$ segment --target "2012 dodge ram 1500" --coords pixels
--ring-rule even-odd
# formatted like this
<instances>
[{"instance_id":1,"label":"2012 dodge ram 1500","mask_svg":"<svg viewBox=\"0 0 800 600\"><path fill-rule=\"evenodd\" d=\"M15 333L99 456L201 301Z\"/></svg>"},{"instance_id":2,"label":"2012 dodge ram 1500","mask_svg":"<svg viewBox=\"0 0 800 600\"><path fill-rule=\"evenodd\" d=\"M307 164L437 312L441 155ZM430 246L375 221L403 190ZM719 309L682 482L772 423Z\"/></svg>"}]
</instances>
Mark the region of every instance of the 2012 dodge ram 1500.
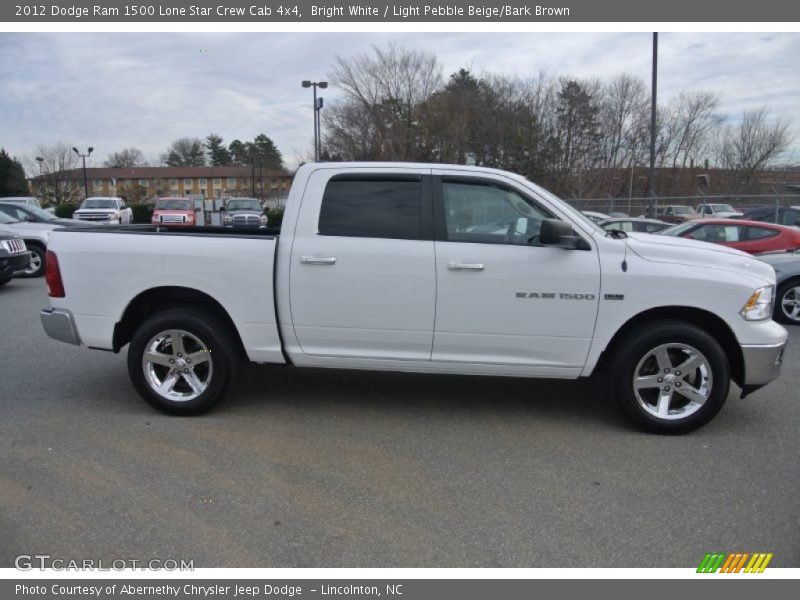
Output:
<instances>
[{"instance_id":1,"label":"2012 dodge ram 1500","mask_svg":"<svg viewBox=\"0 0 800 600\"><path fill-rule=\"evenodd\" d=\"M52 306L42 311L43 328L55 339L117 352L128 344L128 369L135 388L150 404L169 413L194 414L208 410L221 398L234 376L238 360L317 367L576 379L602 369L623 411L638 427L657 432L685 432L708 422L725 403L731 379L747 393L768 383L779 374L787 332L771 320L775 279L773 268L741 252L690 240L602 230L562 201L518 175L479 167L391 163L304 164L294 177L281 230L238 231L215 228L112 227L55 231L51 238L46 271Z\"/></svg>"}]
</instances>

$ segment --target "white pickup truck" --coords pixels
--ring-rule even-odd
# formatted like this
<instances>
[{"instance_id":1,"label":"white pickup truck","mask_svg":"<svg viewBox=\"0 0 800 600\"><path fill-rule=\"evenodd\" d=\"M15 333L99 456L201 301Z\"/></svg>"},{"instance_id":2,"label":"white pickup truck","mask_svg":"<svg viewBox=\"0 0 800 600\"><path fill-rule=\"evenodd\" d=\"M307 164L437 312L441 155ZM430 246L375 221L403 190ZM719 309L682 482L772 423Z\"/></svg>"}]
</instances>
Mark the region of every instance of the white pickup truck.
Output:
<instances>
[{"instance_id":1,"label":"white pickup truck","mask_svg":"<svg viewBox=\"0 0 800 600\"><path fill-rule=\"evenodd\" d=\"M49 243L46 277L52 306L42 311L43 327L53 339L117 352L128 344L128 372L137 391L153 406L173 414L198 414L211 408L233 382L239 360L302 366L493 376L578 379L599 372L627 416L642 429L670 433L686 432L707 422L723 407L732 379L746 395L779 375L788 333L772 320L775 274L772 267L738 251L691 240L603 230L562 201L522 177L507 172L477 167L392 163L305 164L298 170L290 192L281 230L240 231L221 228L96 227L54 231Z\"/></svg>"}]
</instances>

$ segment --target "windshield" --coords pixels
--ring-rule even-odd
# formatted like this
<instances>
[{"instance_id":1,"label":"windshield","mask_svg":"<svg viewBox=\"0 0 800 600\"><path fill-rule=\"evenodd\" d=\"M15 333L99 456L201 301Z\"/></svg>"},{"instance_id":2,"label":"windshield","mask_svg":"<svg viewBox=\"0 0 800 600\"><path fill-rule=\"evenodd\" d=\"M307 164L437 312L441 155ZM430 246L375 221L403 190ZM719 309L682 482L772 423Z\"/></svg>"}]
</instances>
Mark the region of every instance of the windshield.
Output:
<instances>
[{"instance_id":1,"label":"windshield","mask_svg":"<svg viewBox=\"0 0 800 600\"><path fill-rule=\"evenodd\" d=\"M158 210L192 210L192 203L190 200L178 199L166 199L158 201L156 208Z\"/></svg>"},{"instance_id":2,"label":"windshield","mask_svg":"<svg viewBox=\"0 0 800 600\"><path fill-rule=\"evenodd\" d=\"M7 215L1 212L0 213L0 224L9 224L18 222L18 220L14 219Z\"/></svg>"},{"instance_id":3,"label":"windshield","mask_svg":"<svg viewBox=\"0 0 800 600\"><path fill-rule=\"evenodd\" d=\"M678 236L684 232L698 225L696 222L690 222L682 223L662 230L656 233L663 235Z\"/></svg>"},{"instance_id":4,"label":"windshield","mask_svg":"<svg viewBox=\"0 0 800 600\"><path fill-rule=\"evenodd\" d=\"M37 206L28 205L21 209L23 211L34 215L40 219L46 221L51 221L58 220L58 217Z\"/></svg>"},{"instance_id":5,"label":"windshield","mask_svg":"<svg viewBox=\"0 0 800 600\"><path fill-rule=\"evenodd\" d=\"M88 209L93 209L116 208L116 202L114 199L96 198L90 198L85 200L81 208Z\"/></svg>"},{"instance_id":6,"label":"windshield","mask_svg":"<svg viewBox=\"0 0 800 600\"><path fill-rule=\"evenodd\" d=\"M233 199L228 202L227 206L227 210L231 211L240 210L251 210L261 212L261 206L258 200L254 199Z\"/></svg>"},{"instance_id":7,"label":"windshield","mask_svg":"<svg viewBox=\"0 0 800 600\"><path fill-rule=\"evenodd\" d=\"M674 206L673 209L674 214L687 215L695 213L694 209L688 206Z\"/></svg>"},{"instance_id":8,"label":"windshield","mask_svg":"<svg viewBox=\"0 0 800 600\"><path fill-rule=\"evenodd\" d=\"M729 204L711 204L712 210L716 212L736 212L734 208Z\"/></svg>"}]
</instances>

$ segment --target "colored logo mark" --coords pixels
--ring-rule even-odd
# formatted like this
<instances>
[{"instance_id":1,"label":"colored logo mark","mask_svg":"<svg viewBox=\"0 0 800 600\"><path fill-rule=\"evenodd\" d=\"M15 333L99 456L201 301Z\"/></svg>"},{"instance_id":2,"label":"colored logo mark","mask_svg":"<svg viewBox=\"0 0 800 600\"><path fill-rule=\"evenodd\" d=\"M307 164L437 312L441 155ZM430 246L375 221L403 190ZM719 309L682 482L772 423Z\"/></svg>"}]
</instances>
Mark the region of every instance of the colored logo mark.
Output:
<instances>
[{"instance_id":1,"label":"colored logo mark","mask_svg":"<svg viewBox=\"0 0 800 600\"><path fill-rule=\"evenodd\" d=\"M763 573L767 567L773 556L773 553L706 553L703 559L697 569L696 573L737 573L741 572L748 573Z\"/></svg>"}]
</instances>

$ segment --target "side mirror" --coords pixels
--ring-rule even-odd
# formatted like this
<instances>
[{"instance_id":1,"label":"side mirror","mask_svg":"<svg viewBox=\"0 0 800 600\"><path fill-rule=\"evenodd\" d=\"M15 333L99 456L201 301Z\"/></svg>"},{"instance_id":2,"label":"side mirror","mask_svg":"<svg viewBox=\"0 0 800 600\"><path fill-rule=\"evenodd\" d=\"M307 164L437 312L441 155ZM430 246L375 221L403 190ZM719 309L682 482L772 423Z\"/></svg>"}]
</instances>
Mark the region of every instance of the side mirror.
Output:
<instances>
[{"instance_id":1,"label":"side mirror","mask_svg":"<svg viewBox=\"0 0 800 600\"><path fill-rule=\"evenodd\" d=\"M544 246L549 246L567 249L588 249L584 240L576 235L570 224L556 219L544 219L541 224L539 243Z\"/></svg>"}]
</instances>

